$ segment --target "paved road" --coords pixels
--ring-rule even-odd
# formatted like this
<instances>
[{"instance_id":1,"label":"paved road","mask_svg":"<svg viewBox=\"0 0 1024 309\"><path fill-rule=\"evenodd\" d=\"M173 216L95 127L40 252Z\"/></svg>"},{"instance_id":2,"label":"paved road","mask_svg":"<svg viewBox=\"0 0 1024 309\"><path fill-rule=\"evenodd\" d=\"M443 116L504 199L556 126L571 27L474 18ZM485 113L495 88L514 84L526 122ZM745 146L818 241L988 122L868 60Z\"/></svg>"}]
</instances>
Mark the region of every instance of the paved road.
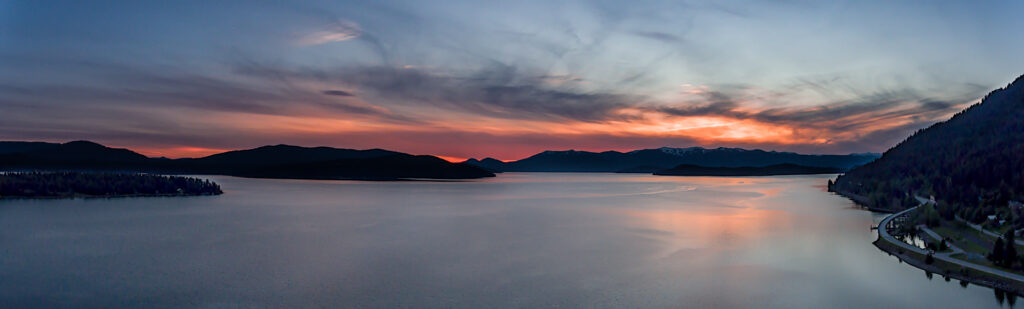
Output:
<instances>
[{"instance_id":1,"label":"paved road","mask_svg":"<svg viewBox=\"0 0 1024 309\"><path fill-rule=\"evenodd\" d=\"M905 215L919 207L919 205L906 210L893 214L883 219L879 224L877 229L880 237L884 240L897 245L906 250L915 252L927 255L928 251L898 240L889 233L886 227L895 218ZM1024 283L1024 276L994 268L982 265L972 263L958 259L953 258L948 255L933 255L935 259L972 269L979 270Z\"/></svg>"},{"instance_id":2,"label":"paved road","mask_svg":"<svg viewBox=\"0 0 1024 309\"><path fill-rule=\"evenodd\" d=\"M951 251L949 252L944 252L936 253L935 256L942 255L949 256L961 253L968 257L968 260L985 259L984 255L972 252L968 252L958 247L950 242L946 242ZM935 239L941 241L942 237L937 233L923 225L917 226L923 231Z\"/></svg>"},{"instance_id":3,"label":"paved road","mask_svg":"<svg viewBox=\"0 0 1024 309\"><path fill-rule=\"evenodd\" d=\"M942 236L930 229L925 225L918 225L917 227L937 241L941 241L943 238ZM959 253L965 253L967 252L951 243L946 242L952 252L936 253L936 255L942 254L945 255L951 255Z\"/></svg>"}]
</instances>

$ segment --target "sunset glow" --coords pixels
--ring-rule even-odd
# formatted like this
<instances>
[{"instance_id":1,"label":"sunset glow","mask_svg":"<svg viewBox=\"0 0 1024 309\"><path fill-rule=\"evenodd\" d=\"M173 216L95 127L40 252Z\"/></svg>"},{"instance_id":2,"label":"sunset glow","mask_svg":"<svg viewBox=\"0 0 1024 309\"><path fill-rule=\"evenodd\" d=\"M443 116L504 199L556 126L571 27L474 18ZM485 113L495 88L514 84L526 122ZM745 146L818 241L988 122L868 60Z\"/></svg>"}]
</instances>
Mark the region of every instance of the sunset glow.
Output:
<instances>
[{"instance_id":1,"label":"sunset glow","mask_svg":"<svg viewBox=\"0 0 1024 309\"><path fill-rule=\"evenodd\" d=\"M541 3L521 3L497 10L484 5L407 3L399 4L331 3L304 9L236 3L201 5L196 3L92 5L74 4L58 12L33 1L0 5L0 13L15 14L20 18L0 18L1 57L0 66L0 138L57 142L80 139L135 149L149 156L192 157L227 150L278 144L348 148L378 148L457 159L491 157L512 161L546 150L628 150L663 147L738 147L809 153L881 152L915 131L956 113L1016 74L1024 44L979 53L977 41L1013 36L992 29L1020 29L1020 19L987 19L1008 24L981 31L950 32L928 25L971 19L952 5L949 10L922 16L913 5L897 5L887 9L901 18L880 17L871 5L793 7L750 3L715 6L667 6L653 2L612 8L582 2L570 5L572 11ZM793 13L807 29L830 28L823 32L795 30ZM139 27L127 16L146 16L147 27ZM114 46L117 52L79 48L83 46ZM753 33L749 29L772 29L772 35ZM913 27L913 34L891 31Z\"/></svg>"},{"instance_id":2,"label":"sunset glow","mask_svg":"<svg viewBox=\"0 0 1024 309\"><path fill-rule=\"evenodd\" d=\"M0 0L0 308L878 308L1012 308L1024 291L1024 20L1024 1L602 0L317 0L283 1L223 0Z\"/></svg>"}]
</instances>

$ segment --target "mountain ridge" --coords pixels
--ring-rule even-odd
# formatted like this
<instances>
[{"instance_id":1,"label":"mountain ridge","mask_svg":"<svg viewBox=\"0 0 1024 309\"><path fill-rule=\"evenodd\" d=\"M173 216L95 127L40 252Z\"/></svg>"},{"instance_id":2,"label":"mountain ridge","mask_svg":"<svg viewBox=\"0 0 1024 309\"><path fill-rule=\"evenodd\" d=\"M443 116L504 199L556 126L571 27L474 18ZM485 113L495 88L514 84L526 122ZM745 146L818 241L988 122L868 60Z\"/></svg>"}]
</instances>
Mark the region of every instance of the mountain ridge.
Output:
<instances>
[{"instance_id":1,"label":"mountain ridge","mask_svg":"<svg viewBox=\"0 0 1024 309\"><path fill-rule=\"evenodd\" d=\"M462 162L499 172L625 172L648 173L687 164L708 167L759 167L782 164L792 164L813 167L824 167L844 170L867 163L879 156L878 154L814 155L753 149L719 147L715 148L691 147L681 148L661 147L649 149L639 149L626 152L612 151L595 152L572 150L546 150L520 160L506 162L489 158L481 160L472 158Z\"/></svg>"},{"instance_id":2,"label":"mountain ridge","mask_svg":"<svg viewBox=\"0 0 1024 309\"><path fill-rule=\"evenodd\" d=\"M949 119L919 130L895 146L885 151L880 159L842 174L829 186L832 191L854 198L868 207L897 210L916 205L912 195L935 196L939 201L939 208L943 215L952 218L954 214L971 221L980 222L989 215L1010 216L1004 213L1009 202L1024 200L1024 176L1020 172L1024 166L1024 74L1005 87L990 92L979 102L955 114ZM1019 219L1014 223L1024 227L1024 219Z\"/></svg>"},{"instance_id":3,"label":"mountain ridge","mask_svg":"<svg viewBox=\"0 0 1024 309\"><path fill-rule=\"evenodd\" d=\"M138 172L177 174L207 174L262 178L333 179L391 180L398 179L468 179L494 177L493 173L474 166L449 162L433 156L413 155L380 149L357 150L326 147L303 147L279 144L225 152L198 158L169 159L165 158L151 158L127 149L107 147L90 141L73 141L64 143L0 142L0 170L72 170Z\"/></svg>"}]
</instances>

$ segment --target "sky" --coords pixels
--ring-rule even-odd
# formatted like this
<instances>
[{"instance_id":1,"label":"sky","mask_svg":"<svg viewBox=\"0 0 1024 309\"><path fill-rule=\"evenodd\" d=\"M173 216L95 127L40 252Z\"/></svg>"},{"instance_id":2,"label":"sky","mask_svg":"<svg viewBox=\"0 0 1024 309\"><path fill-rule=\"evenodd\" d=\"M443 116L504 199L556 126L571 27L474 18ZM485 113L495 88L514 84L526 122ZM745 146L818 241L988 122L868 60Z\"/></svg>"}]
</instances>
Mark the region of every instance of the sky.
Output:
<instances>
[{"instance_id":1,"label":"sky","mask_svg":"<svg viewBox=\"0 0 1024 309\"><path fill-rule=\"evenodd\" d=\"M662 147L738 147L807 153L882 152L918 130L945 119L1024 73L1023 1L567 1L269 1L0 1L0 140L70 141L87 140L132 149L151 156L191 157L270 144L388 149L453 159L478 158L519 159L544 150L625 150Z\"/></svg>"}]
</instances>

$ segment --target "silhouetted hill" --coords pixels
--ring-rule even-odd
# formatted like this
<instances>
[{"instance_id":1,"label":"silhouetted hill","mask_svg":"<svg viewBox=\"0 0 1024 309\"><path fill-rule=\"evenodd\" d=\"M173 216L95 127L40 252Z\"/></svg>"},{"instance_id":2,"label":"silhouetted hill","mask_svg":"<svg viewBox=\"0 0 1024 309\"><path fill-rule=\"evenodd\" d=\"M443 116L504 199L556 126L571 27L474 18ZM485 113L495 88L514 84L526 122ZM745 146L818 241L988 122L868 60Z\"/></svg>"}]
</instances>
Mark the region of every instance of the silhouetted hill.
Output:
<instances>
[{"instance_id":1,"label":"silhouetted hill","mask_svg":"<svg viewBox=\"0 0 1024 309\"><path fill-rule=\"evenodd\" d=\"M401 153L377 149L365 150L342 149L326 147L303 147L287 145L275 145L273 146L264 146L252 149L231 151L194 159L183 159L173 160L169 163L173 170L179 169L194 170L198 173L212 173L233 175L244 174L252 174L254 170L260 170L290 165L352 159L371 158L399 154Z\"/></svg>"},{"instance_id":2,"label":"silhouetted hill","mask_svg":"<svg viewBox=\"0 0 1024 309\"><path fill-rule=\"evenodd\" d=\"M39 149L49 147L57 146L57 143L35 142L6 141L0 141L0 155L7 154L25 152Z\"/></svg>"},{"instance_id":3,"label":"silhouetted hill","mask_svg":"<svg viewBox=\"0 0 1024 309\"><path fill-rule=\"evenodd\" d=\"M282 164L292 164L345 159L369 158L390 155L401 153L378 149L364 150L342 149L326 147L315 147L311 148L287 145L275 145L273 146L264 146L252 149L231 151L212 155L194 160L204 164L251 165Z\"/></svg>"},{"instance_id":4,"label":"silhouetted hill","mask_svg":"<svg viewBox=\"0 0 1024 309\"><path fill-rule=\"evenodd\" d=\"M98 162L141 162L150 158L135 152L121 148L112 148L88 141L74 141L58 145L52 148L42 148L27 152L25 154L39 158L43 158L51 160L74 160Z\"/></svg>"},{"instance_id":5,"label":"silhouetted hill","mask_svg":"<svg viewBox=\"0 0 1024 309\"><path fill-rule=\"evenodd\" d=\"M873 154L827 155L807 155L788 152L780 152L734 148L723 148L707 149L699 147L681 148L672 148L664 147L657 149L646 149L627 152L608 151L599 153L583 151L545 151L521 160L503 163L492 163L485 165L481 161L469 160L465 163L481 166L492 170L516 172L635 172L648 173L685 164L700 166L721 167L758 167L782 164L792 164L813 167L826 167L844 170L869 162L878 156Z\"/></svg>"},{"instance_id":6,"label":"silhouetted hill","mask_svg":"<svg viewBox=\"0 0 1024 309\"><path fill-rule=\"evenodd\" d=\"M251 169L239 172L237 176L264 178L336 179L357 179L378 180L423 178L428 179L461 179L491 177L495 175L478 167L466 164L451 163L442 159L431 156L417 156L400 153L396 153L381 156L369 157L360 157L327 161L284 165Z\"/></svg>"},{"instance_id":7,"label":"silhouetted hill","mask_svg":"<svg viewBox=\"0 0 1024 309\"><path fill-rule=\"evenodd\" d=\"M463 163L483 168L489 171L493 172L498 173L502 172L505 168L505 162L489 157L482 160L478 160L474 158L471 158L463 162Z\"/></svg>"},{"instance_id":8,"label":"silhouetted hill","mask_svg":"<svg viewBox=\"0 0 1024 309\"><path fill-rule=\"evenodd\" d=\"M670 169L654 172L655 175L676 176L762 176L785 175L822 174L839 173L841 169L828 167L813 167L790 164L781 164L759 167L708 167L685 164Z\"/></svg>"},{"instance_id":9,"label":"silhouetted hill","mask_svg":"<svg viewBox=\"0 0 1024 309\"><path fill-rule=\"evenodd\" d=\"M77 141L61 144L34 144L11 142L0 144L8 153L0 155L0 170L74 170L150 172L176 174L214 174L251 177L278 178L339 179L392 179L415 178L462 179L490 177L494 174L478 167L462 164L454 164L432 156L417 156L379 149L357 150L322 147L311 148L285 145L267 146L246 150L231 151L200 158L173 159L159 158L149 158L129 150L106 147L92 142Z\"/></svg>"},{"instance_id":10,"label":"silhouetted hill","mask_svg":"<svg viewBox=\"0 0 1024 309\"><path fill-rule=\"evenodd\" d=\"M917 204L910 194L933 195L940 201L940 212L951 219L954 213L977 222L991 214L999 214L1004 218L1016 218L1018 226L1024 224L1022 216L1010 215L1007 207L1008 201L1024 201L1024 112L1024 75L1006 87L989 93L982 101L958 113L948 120L918 131L899 144L885 152L878 160L854 169L839 177L831 189L856 198L872 207L898 209Z\"/></svg>"},{"instance_id":11,"label":"silhouetted hill","mask_svg":"<svg viewBox=\"0 0 1024 309\"><path fill-rule=\"evenodd\" d=\"M61 144L39 143L24 143L17 147L10 147L10 152L0 155L0 168L7 169L79 169L134 170L146 166L152 159L126 149L112 148L86 141L75 141ZM4 142L10 145L18 145L20 142ZM20 147L20 151L15 150Z\"/></svg>"}]
</instances>

